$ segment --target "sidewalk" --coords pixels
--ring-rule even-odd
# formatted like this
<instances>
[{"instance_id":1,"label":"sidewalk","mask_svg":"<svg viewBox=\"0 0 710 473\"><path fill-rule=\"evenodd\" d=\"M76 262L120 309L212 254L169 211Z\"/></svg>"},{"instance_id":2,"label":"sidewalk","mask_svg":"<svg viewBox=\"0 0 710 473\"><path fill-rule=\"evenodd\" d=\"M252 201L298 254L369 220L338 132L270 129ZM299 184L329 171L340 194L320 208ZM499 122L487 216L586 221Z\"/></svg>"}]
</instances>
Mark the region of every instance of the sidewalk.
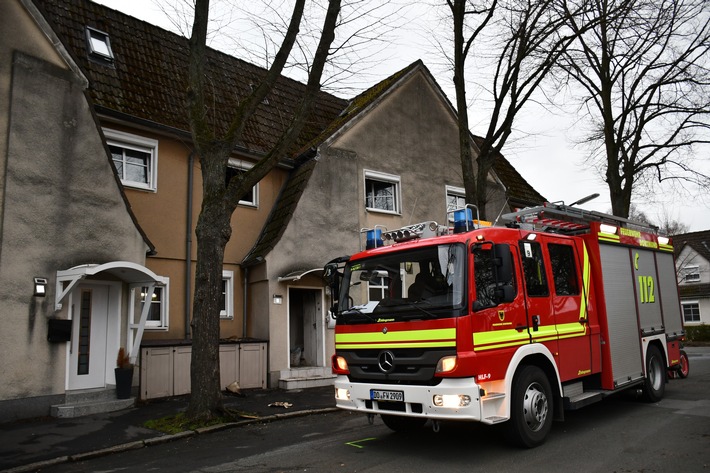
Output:
<instances>
[{"instance_id":1,"label":"sidewalk","mask_svg":"<svg viewBox=\"0 0 710 473\"><path fill-rule=\"evenodd\" d=\"M73 461L123 450L143 447L201 433L193 431L170 435L144 427L144 422L174 414L185 410L188 404L187 396L139 403L133 408L121 411L76 418L60 419L48 417L0 424L0 472L24 472L35 471L46 465ZM244 397L225 397L225 405L243 412L252 413L258 418L207 428L201 432L240 426L251 423L275 420L286 417L335 411L335 403L332 386L292 391L274 389L244 390ZM290 403L290 407L277 406L269 407L273 403Z\"/></svg>"}]
</instances>

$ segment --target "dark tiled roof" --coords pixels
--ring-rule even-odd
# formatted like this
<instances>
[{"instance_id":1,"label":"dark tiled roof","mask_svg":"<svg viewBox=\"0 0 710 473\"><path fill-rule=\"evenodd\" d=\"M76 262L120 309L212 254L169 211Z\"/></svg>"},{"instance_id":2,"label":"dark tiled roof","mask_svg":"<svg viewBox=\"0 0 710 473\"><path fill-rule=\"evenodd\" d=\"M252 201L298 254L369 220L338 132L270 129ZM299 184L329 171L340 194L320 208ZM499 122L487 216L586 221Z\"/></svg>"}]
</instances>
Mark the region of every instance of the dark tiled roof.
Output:
<instances>
[{"instance_id":1,"label":"dark tiled roof","mask_svg":"<svg viewBox=\"0 0 710 473\"><path fill-rule=\"evenodd\" d=\"M680 297L685 299L692 298L710 297L710 283L695 283L691 284L684 284L679 286Z\"/></svg>"},{"instance_id":2,"label":"dark tiled roof","mask_svg":"<svg viewBox=\"0 0 710 473\"><path fill-rule=\"evenodd\" d=\"M65 46L86 75L90 83L89 93L97 108L105 113L112 113L187 132L189 127L185 102L188 64L188 39L114 10L87 0L34 0ZM215 92L208 102L213 104L214 123L223 127L229 123L232 111L241 98L250 92L252 84L257 84L265 73L264 69L214 50L208 49L207 82L215 86ZM305 89L305 84L282 77L246 129L242 146L256 154L268 151L280 136ZM303 146L335 119L348 102L326 93L322 92L296 147ZM115 60L112 66L88 59L85 30L87 26L103 31L109 35Z\"/></svg>"},{"instance_id":3,"label":"dark tiled roof","mask_svg":"<svg viewBox=\"0 0 710 473\"><path fill-rule=\"evenodd\" d=\"M675 235L672 238L676 256L677 257L685 246L689 246L696 252L709 262L710 262L710 230Z\"/></svg>"},{"instance_id":4,"label":"dark tiled roof","mask_svg":"<svg viewBox=\"0 0 710 473\"><path fill-rule=\"evenodd\" d=\"M34 0L67 49L89 80L89 94L97 108L102 113L189 133L185 101L188 63L188 39L88 0ZM286 183L257 243L244 261L266 255L278 241L306 185L316 163L309 152L375 102L405 75L417 68L427 69L421 61L416 61L349 101L321 92L316 105L295 147L296 167ZM220 52L209 49L207 74L215 92L208 102L213 104L214 122L217 127L225 127L231 118L230 112L265 73L264 69ZM305 84L282 77L248 125L241 144L247 150L258 154L268 151L280 136L305 89ZM503 156L499 155L494 165L494 171L509 190L509 196L514 203L539 203L546 200L524 180ZM87 53L86 26L108 33L115 58L112 66L90 60Z\"/></svg>"}]
</instances>

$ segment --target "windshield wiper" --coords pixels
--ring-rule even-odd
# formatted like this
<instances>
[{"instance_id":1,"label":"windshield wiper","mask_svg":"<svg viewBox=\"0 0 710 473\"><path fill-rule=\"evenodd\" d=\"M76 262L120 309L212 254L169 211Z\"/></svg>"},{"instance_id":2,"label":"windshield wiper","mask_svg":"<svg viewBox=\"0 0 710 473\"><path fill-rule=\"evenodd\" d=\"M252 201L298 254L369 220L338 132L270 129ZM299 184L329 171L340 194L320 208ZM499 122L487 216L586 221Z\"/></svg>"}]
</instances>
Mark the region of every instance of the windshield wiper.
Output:
<instances>
[{"instance_id":1,"label":"windshield wiper","mask_svg":"<svg viewBox=\"0 0 710 473\"><path fill-rule=\"evenodd\" d=\"M425 303L431 305L431 303L425 300L421 300L416 302L407 304L407 307L414 308L427 315L428 317L426 318L437 318L437 316L429 311L420 306L419 304Z\"/></svg>"},{"instance_id":2,"label":"windshield wiper","mask_svg":"<svg viewBox=\"0 0 710 473\"><path fill-rule=\"evenodd\" d=\"M346 316L351 316L355 314L360 315L369 320L376 323L376 319L369 314L356 307L352 307L344 311L340 314Z\"/></svg>"}]
</instances>

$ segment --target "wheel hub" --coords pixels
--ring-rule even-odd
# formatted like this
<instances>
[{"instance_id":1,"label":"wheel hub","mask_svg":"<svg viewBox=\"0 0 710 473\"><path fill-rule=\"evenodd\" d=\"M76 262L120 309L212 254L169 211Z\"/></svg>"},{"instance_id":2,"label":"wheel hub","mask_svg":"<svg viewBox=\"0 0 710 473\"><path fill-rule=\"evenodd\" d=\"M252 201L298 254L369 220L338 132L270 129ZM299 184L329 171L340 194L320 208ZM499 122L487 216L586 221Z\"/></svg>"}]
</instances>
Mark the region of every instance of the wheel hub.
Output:
<instances>
[{"instance_id":1,"label":"wheel hub","mask_svg":"<svg viewBox=\"0 0 710 473\"><path fill-rule=\"evenodd\" d=\"M541 429L545 422L549 411L548 400L541 386L537 383L532 383L526 390L524 397L523 411L526 424L533 431L537 431Z\"/></svg>"}]
</instances>

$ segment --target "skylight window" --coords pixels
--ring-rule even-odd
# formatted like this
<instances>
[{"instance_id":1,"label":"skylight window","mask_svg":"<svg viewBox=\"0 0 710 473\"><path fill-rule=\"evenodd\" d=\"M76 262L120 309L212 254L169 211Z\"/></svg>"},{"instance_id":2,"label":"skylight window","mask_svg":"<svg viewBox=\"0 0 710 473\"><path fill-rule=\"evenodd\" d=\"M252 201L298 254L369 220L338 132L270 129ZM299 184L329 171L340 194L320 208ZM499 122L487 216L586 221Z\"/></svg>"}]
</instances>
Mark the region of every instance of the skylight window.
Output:
<instances>
[{"instance_id":1,"label":"skylight window","mask_svg":"<svg viewBox=\"0 0 710 473\"><path fill-rule=\"evenodd\" d=\"M90 27L86 28L87 43L90 57L105 62L113 62L114 56L111 48L109 36L108 34Z\"/></svg>"}]
</instances>

